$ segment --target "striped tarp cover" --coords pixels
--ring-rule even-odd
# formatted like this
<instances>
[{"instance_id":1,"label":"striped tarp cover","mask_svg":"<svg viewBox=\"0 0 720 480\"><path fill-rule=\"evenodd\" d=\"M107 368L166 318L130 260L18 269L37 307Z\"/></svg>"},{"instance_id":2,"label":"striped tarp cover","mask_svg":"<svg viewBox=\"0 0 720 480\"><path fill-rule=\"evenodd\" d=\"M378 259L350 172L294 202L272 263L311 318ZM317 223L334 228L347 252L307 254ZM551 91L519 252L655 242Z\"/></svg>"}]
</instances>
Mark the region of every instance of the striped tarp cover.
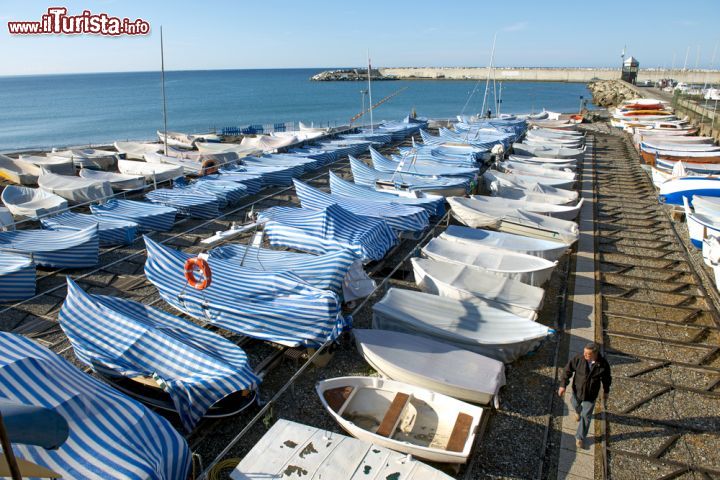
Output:
<instances>
[{"instance_id":1,"label":"striped tarp cover","mask_svg":"<svg viewBox=\"0 0 720 480\"><path fill-rule=\"evenodd\" d=\"M0 251L19 254L28 256L38 265L55 268L78 268L94 266L99 262L99 240L98 229L96 225L79 231L24 230L5 232L0 232Z\"/></svg>"},{"instance_id":2,"label":"striped tarp cover","mask_svg":"<svg viewBox=\"0 0 720 480\"><path fill-rule=\"evenodd\" d=\"M312 157L296 155L284 153L280 153L276 154L264 155L262 158L266 159L270 165L276 164L279 165L287 164L291 165L293 164L302 166L305 173L319 168L324 165L322 161Z\"/></svg>"},{"instance_id":3,"label":"striped tarp cover","mask_svg":"<svg viewBox=\"0 0 720 480\"><path fill-rule=\"evenodd\" d=\"M238 171L261 176L264 185L269 187L272 186L291 186L294 173L293 167L273 166L262 166L255 164L251 165L245 165L239 168Z\"/></svg>"},{"instance_id":4,"label":"striped tarp cover","mask_svg":"<svg viewBox=\"0 0 720 480\"><path fill-rule=\"evenodd\" d=\"M181 189L169 189L163 188L148 192L144 197L151 202L175 208L179 214L193 218L206 219L211 219L219 216L220 212L219 202L214 196L210 197L206 194L185 191Z\"/></svg>"},{"instance_id":5,"label":"striped tarp cover","mask_svg":"<svg viewBox=\"0 0 720 480\"><path fill-rule=\"evenodd\" d=\"M70 341L77 356L84 363L105 375L130 377L143 376L155 378L170 396L186 430L190 432L211 406L226 396L238 391L255 389L260 381L254 374L242 349L224 338L192 323L158 309L129 300L113 297L88 294L68 277L68 292L58 317L61 326Z\"/></svg>"},{"instance_id":6,"label":"striped tarp cover","mask_svg":"<svg viewBox=\"0 0 720 480\"><path fill-rule=\"evenodd\" d=\"M490 132L482 129L476 130L458 131L454 131L444 128L439 128L439 138L451 143L456 142L462 142L472 144L473 146L491 149L495 145L501 144L507 149L518 136L517 134L510 132Z\"/></svg>"},{"instance_id":7,"label":"striped tarp cover","mask_svg":"<svg viewBox=\"0 0 720 480\"><path fill-rule=\"evenodd\" d=\"M379 203L365 200L333 195L314 188L296 179L294 183L296 192L303 208L321 210L331 205L336 204L346 210L358 215L385 220L389 226L398 231L419 232L424 231L429 225L429 214L420 207L409 206L396 203L379 204Z\"/></svg>"},{"instance_id":8,"label":"striped tarp cover","mask_svg":"<svg viewBox=\"0 0 720 480\"><path fill-rule=\"evenodd\" d=\"M392 133L384 133L380 131L376 131L373 133L367 131L363 132L354 134L347 134L339 136L340 139L347 140L354 140L369 141L374 143L383 145L392 142Z\"/></svg>"},{"instance_id":9,"label":"striped tarp cover","mask_svg":"<svg viewBox=\"0 0 720 480\"><path fill-rule=\"evenodd\" d=\"M27 299L35 295L36 275L35 266L31 260L24 256L0 252L0 302L4 302Z\"/></svg>"},{"instance_id":10,"label":"striped tarp cover","mask_svg":"<svg viewBox=\"0 0 720 480\"><path fill-rule=\"evenodd\" d=\"M470 180L462 177L444 177L440 176L436 177L419 176L405 173L399 174L393 174L376 170L366 165L365 163L350 156L350 164L354 182L357 184L375 188L378 180L394 183L407 185L410 191L436 190L441 188L464 187L467 192L470 188Z\"/></svg>"},{"instance_id":11,"label":"striped tarp cover","mask_svg":"<svg viewBox=\"0 0 720 480\"><path fill-rule=\"evenodd\" d=\"M58 231L76 231L88 228L97 225L99 233L99 241L101 246L108 246L130 244L135 240L138 232L138 223L125 220L104 218L96 215L83 214L72 212L65 212L52 216L41 219L42 226L46 229Z\"/></svg>"},{"instance_id":12,"label":"striped tarp cover","mask_svg":"<svg viewBox=\"0 0 720 480\"><path fill-rule=\"evenodd\" d=\"M296 162L290 162L278 159L271 159L268 157L265 156L261 157L243 157L243 163L245 168L252 168L256 167L276 169L287 169L292 177L299 177L305 172L306 168L304 163Z\"/></svg>"},{"instance_id":13,"label":"striped tarp cover","mask_svg":"<svg viewBox=\"0 0 720 480\"><path fill-rule=\"evenodd\" d=\"M270 244L277 247L286 247L318 254L348 249L365 262L382 259L389 250L399 241L393 229L383 220L354 214L335 204L322 210L288 207L273 207L259 213L259 220L267 220L264 230Z\"/></svg>"},{"instance_id":14,"label":"striped tarp cover","mask_svg":"<svg viewBox=\"0 0 720 480\"><path fill-rule=\"evenodd\" d=\"M240 184L245 186L248 195L252 195L256 194L262 190L264 186L262 176L258 174L251 174L243 172L221 169L219 174L206 175L202 178L206 181L228 181Z\"/></svg>"},{"instance_id":15,"label":"striped tarp cover","mask_svg":"<svg viewBox=\"0 0 720 480\"><path fill-rule=\"evenodd\" d=\"M504 137L494 135L492 136L487 135L477 136L474 134L456 134L452 136L434 136L423 130L420 130L420 134L423 142L426 145L432 146L443 145L449 143L459 143L472 145L472 146L486 150L490 150L494 146L500 144L505 146L509 146L511 139L506 140Z\"/></svg>"},{"instance_id":16,"label":"striped tarp cover","mask_svg":"<svg viewBox=\"0 0 720 480\"><path fill-rule=\"evenodd\" d=\"M341 310L341 302L334 292L313 287L291 272L266 272L239 266L234 262L211 258L208 263L212 271L212 282L205 290L196 290L188 285L184 276L184 266L187 259L193 256L164 246L145 237L147 256L145 267L146 276L157 288L161 296L171 305L190 316L211 323L216 326L251 337L292 346L317 346L330 339L334 339L346 326Z\"/></svg>"},{"instance_id":17,"label":"striped tarp cover","mask_svg":"<svg viewBox=\"0 0 720 480\"><path fill-rule=\"evenodd\" d=\"M406 158L411 161L414 158L421 163L447 165L471 168L477 168L478 164L478 160L482 154L469 153L462 155L457 155L447 154L440 151L440 146L430 147L432 146L419 146L415 148L411 147L398 147L398 155L390 155L393 160L398 161L402 158Z\"/></svg>"},{"instance_id":18,"label":"striped tarp cover","mask_svg":"<svg viewBox=\"0 0 720 480\"><path fill-rule=\"evenodd\" d=\"M199 178L191 183L175 182L173 188L192 193L214 197L218 202L220 209L238 204L243 198L247 196L247 188L242 184L229 181L213 180L208 181L203 178Z\"/></svg>"},{"instance_id":19,"label":"striped tarp cover","mask_svg":"<svg viewBox=\"0 0 720 480\"><path fill-rule=\"evenodd\" d=\"M289 152L294 155L307 157L315 159L321 162L321 165L326 165L335 161L339 158L335 151L325 150L320 148L310 147L306 147L299 149L290 149Z\"/></svg>"},{"instance_id":20,"label":"striped tarp cover","mask_svg":"<svg viewBox=\"0 0 720 480\"><path fill-rule=\"evenodd\" d=\"M414 198L395 195L391 193L381 192L373 188L352 183L342 179L330 170L329 175L329 183L331 191L333 195L360 199L382 203L395 203L423 208L426 210L431 217L439 217L445 214L444 198Z\"/></svg>"},{"instance_id":21,"label":"striped tarp cover","mask_svg":"<svg viewBox=\"0 0 720 480\"><path fill-rule=\"evenodd\" d=\"M211 258L216 258L261 271L278 272L290 272L296 275L314 287L341 292L344 278L351 266L357 259L353 253L347 250L341 250L320 255L289 252L235 244L228 244L214 249L209 252Z\"/></svg>"},{"instance_id":22,"label":"striped tarp cover","mask_svg":"<svg viewBox=\"0 0 720 480\"><path fill-rule=\"evenodd\" d=\"M59 448L52 450L30 445L14 444L13 449L17 456L57 472L65 479L170 480L185 479L189 473L191 453L185 440L166 420L135 401L79 370L61 357L28 339L8 333L0 332L0 381L3 386L2 396L5 400L24 405L40 406L55 411L66 419L69 425L69 437Z\"/></svg>"},{"instance_id":23,"label":"striped tarp cover","mask_svg":"<svg viewBox=\"0 0 720 480\"><path fill-rule=\"evenodd\" d=\"M372 142L365 141L349 140L351 141L333 140L318 143L319 148L329 150L334 150L340 159L348 155L359 155L366 152L370 146Z\"/></svg>"},{"instance_id":24,"label":"striped tarp cover","mask_svg":"<svg viewBox=\"0 0 720 480\"><path fill-rule=\"evenodd\" d=\"M408 173L420 176L447 176L467 178L471 179L476 177L478 173L478 168L458 167L450 165L434 164L436 165L412 163L412 158L407 158L401 168L400 163L385 157L374 149L370 148L371 157L374 168L379 171L387 173Z\"/></svg>"},{"instance_id":25,"label":"striped tarp cover","mask_svg":"<svg viewBox=\"0 0 720 480\"><path fill-rule=\"evenodd\" d=\"M113 199L101 205L91 205L90 209L92 213L102 218L130 221L138 224L140 231L170 231L174 226L177 210L174 208L146 202L127 200Z\"/></svg>"}]
</instances>

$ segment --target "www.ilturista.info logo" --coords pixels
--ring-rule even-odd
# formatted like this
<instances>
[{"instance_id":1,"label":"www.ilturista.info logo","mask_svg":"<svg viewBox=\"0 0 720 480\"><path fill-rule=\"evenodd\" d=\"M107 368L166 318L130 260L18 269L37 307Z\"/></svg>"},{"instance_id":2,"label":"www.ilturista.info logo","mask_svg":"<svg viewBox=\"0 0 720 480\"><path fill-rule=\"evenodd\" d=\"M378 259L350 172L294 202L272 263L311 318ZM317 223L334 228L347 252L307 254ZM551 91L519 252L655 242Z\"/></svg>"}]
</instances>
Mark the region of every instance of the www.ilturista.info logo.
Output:
<instances>
[{"instance_id":1,"label":"www.ilturista.info logo","mask_svg":"<svg viewBox=\"0 0 720 480\"><path fill-rule=\"evenodd\" d=\"M104 13L93 14L88 10L84 10L81 15L67 16L67 7L52 7L47 9L47 13L42 16L40 21L14 21L8 22L8 30L10 34L21 35L56 34L90 34L114 36L127 35L147 35L150 30L150 25L145 20L113 17Z\"/></svg>"}]
</instances>

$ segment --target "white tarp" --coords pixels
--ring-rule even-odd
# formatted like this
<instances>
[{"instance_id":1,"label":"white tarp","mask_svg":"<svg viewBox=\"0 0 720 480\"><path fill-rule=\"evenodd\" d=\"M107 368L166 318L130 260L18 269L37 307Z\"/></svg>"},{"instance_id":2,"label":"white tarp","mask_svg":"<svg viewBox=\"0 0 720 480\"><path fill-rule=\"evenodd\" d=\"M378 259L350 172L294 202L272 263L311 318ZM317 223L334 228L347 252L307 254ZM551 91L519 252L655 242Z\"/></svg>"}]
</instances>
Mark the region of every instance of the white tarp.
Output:
<instances>
[{"instance_id":1,"label":"white tarp","mask_svg":"<svg viewBox=\"0 0 720 480\"><path fill-rule=\"evenodd\" d=\"M552 261L556 261L567 251L568 247L565 243L528 237L526 236L480 229L466 227L454 225L450 225L438 238L461 243L482 245L514 251L520 253L537 256Z\"/></svg>"},{"instance_id":2,"label":"white tarp","mask_svg":"<svg viewBox=\"0 0 720 480\"><path fill-rule=\"evenodd\" d=\"M86 203L105 199L112 196L113 192L109 182L105 181L97 181L74 176L70 176L48 173L38 177L38 185L47 192L56 194L72 203Z\"/></svg>"},{"instance_id":3,"label":"white tarp","mask_svg":"<svg viewBox=\"0 0 720 480\"><path fill-rule=\"evenodd\" d=\"M4 155L0 154L0 177L19 185L34 185L42 172L40 168L32 164L14 159Z\"/></svg>"},{"instance_id":4,"label":"white tarp","mask_svg":"<svg viewBox=\"0 0 720 480\"><path fill-rule=\"evenodd\" d=\"M121 153L125 155L127 159L134 159L143 160L143 156L147 153L158 153L164 150L164 144L154 143L130 142L120 142L118 141L114 143L115 148Z\"/></svg>"},{"instance_id":5,"label":"white tarp","mask_svg":"<svg viewBox=\"0 0 720 480\"><path fill-rule=\"evenodd\" d=\"M19 161L38 167L48 172L66 175L73 175L75 172L75 167L72 159L67 157L53 156L27 155L20 155Z\"/></svg>"},{"instance_id":6,"label":"white tarp","mask_svg":"<svg viewBox=\"0 0 720 480\"><path fill-rule=\"evenodd\" d=\"M142 161L118 160L118 170L122 173L128 175L140 175L144 176L146 180L151 181L162 182L184 176L183 167L174 165L158 163L149 163Z\"/></svg>"},{"instance_id":7,"label":"white tarp","mask_svg":"<svg viewBox=\"0 0 720 480\"><path fill-rule=\"evenodd\" d=\"M574 206L561 205L529 201L525 199L510 199L499 197L495 197L472 195L469 200L468 205L477 205L479 209L486 207L500 210L504 209L509 210L515 210L519 209L533 213L545 215L566 220L572 220L576 218L582 206L584 199Z\"/></svg>"},{"instance_id":8,"label":"white tarp","mask_svg":"<svg viewBox=\"0 0 720 480\"><path fill-rule=\"evenodd\" d=\"M450 299L420 292L391 288L382 300L373 306L373 328L416 334L452 344L507 363L511 362L535 348L553 331L548 327L515 315L509 312L469 302Z\"/></svg>"},{"instance_id":9,"label":"white tarp","mask_svg":"<svg viewBox=\"0 0 720 480\"><path fill-rule=\"evenodd\" d=\"M82 169L79 173L80 177L90 180L105 182L109 182L113 190L119 191L134 190L143 188L145 185L145 177L142 175L132 175L94 170Z\"/></svg>"},{"instance_id":10,"label":"white tarp","mask_svg":"<svg viewBox=\"0 0 720 480\"><path fill-rule=\"evenodd\" d=\"M8 209L13 215L33 218L44 215L61 211L67 209L68 203L66 200L58 196L38 188L31 188L11 185L6 187L2 192L2 201Z\"/></svg>"}]
</instances>

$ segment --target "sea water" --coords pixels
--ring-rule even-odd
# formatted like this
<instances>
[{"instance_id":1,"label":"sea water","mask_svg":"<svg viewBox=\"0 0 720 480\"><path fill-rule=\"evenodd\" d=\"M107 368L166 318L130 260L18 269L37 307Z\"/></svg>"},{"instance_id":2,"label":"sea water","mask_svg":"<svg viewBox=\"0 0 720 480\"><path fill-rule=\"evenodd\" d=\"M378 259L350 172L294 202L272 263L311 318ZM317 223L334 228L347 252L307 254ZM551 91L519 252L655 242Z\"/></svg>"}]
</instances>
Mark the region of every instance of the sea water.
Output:
<instances>
[{"instance_id":1,"label":"sea water","mask_svg":"<svg viewBox=\"0 0 720 480\"><path fill-rule=\"evenodd\" d=\"M34 148L106 144L116 140L155 139L155 131L164 129L160 72L134 72L0 77L0 151ZM369 105L366 82L314 82L309 78L323 69L265 69L257 70L172 71L165 74L168 130L197 133L227 127L300 121L318 126L347 124L351 118ZM460 113L473 114L481 112L484 98L494 112L495 98L500 98L500 84L491 82L485 98L485 81L405 80L372 82L372 104L399 90L404 90L373 110L373 120L399 120L414 110L421 116L436 118L451 118ZM577 112L582 98L591 98L584 83L502 82L501 113L532 113L545 109L564 112ZM370 121L367 115L356 122Z\"/></svg>"}]
</instances>

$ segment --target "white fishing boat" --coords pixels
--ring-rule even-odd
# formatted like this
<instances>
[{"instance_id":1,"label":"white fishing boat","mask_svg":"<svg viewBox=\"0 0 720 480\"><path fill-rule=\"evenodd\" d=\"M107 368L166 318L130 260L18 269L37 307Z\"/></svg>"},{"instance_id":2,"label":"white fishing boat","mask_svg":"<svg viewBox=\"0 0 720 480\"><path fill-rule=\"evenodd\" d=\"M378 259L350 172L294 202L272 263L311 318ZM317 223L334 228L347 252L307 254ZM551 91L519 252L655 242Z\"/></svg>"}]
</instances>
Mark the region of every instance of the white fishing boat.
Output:
<instances>
[{"instance_id":1,"label":"white fishing boat","mask_svg":"<svg viewBox=\"0 0 720 480\"><path fill-rule=\"evenodd\" d=\"M576 170L577 166L577 161L573 159L561 159L538 157L533 156L515 155L508 155L508 160L530 164L539 164L546 168L556 168Z\"/></svg>"},{"instance_id":2,"label":"white fishing boat","mask_svg":"<svg viewBox=\"0 0 720 480\"><path fill-rule=\"evenodd\" d=\"M720 237L720 216L714 216L693 211L690 207L687 197L683 197L683 204L689 236L692 244L699 249L703 249L703 241L710 236Z\"/></svg>"},{"instance_id":3,"label":"white fishing boat","mask_svg":"<svg viewBox=\"0 0 720 480\"><path fill-rule=\"evenodd\" d=\"M517 209L529 212L567 220L572 220L576 218L580 211L584 202L583 198L574 206L535 202L530 201L523 199L510 199L499 197L494 197L473 195L468 198L473 201L467 204L477 203L480 206L486 206L497 209L517 210Z\"/></svg>"},{"instance_id":4,"label":"white fishing boat","mask_svg":"<svg viewBox=\"0 0 720 480\"><path fill-rule=\"evenodd\" d=\"M73 176L60 175L48 173L41 175L38 179L38 184L41 189L59 196L67 200L72 204L80 204L105 200L113 195L112 189L109 182L105 181L99 181Z\"/></svg>"},{"instance_id":5,"label":"white fishing boat","mask_svg":"<svg viewBox=\"0 0 720 480\"><path fill-rule=\"evenodd\" d=\"M79 173L79 176L85 179L109 183L113 191L127 191L141 189L146 185L145 178L143 175L133 175L95 170L81 169Z\"/></svg>"},{"instance_id":6,"label":"white fishing boat","mask_svg":"<svg viewBox=\"0 0 720 480\"><path fill-rule=\"evenodd\" d=\"M230 474L231 480L261 480L302 478L302 480L357 480L364 477L369 479L412 480L453 480L451 477L407 455L367 442L329 431L279 418L273 425L253 447Z\"/></svg>"},{"instance_id":7,"label":"white fishing boat","mask_svg":"<svg viewBox=\"0 0 720 480\"><path fill-rule=\"evenodd\" d=\"M373 328L397 331L428 337L508 363L538 347L553 331L544 325L513 314L513 313L472 302L456 300L416 291L394 288L390 288L382 300L373 305Z\"/></svg>"},{"instance_id":8,"label":"white fishing boat","mask_svg":"<svg viewBox=\"0 0 720 480\"><path fill-rule=\"evenodd\" d=\"M547 167L542 164L532 164L524 162L510 161L506 161L499 164L500 169L506 173L521 175L533 175L545 178L558 178L573 181L573 182L577 179L577 175L573 170L567 169Z\"/></svg>"},{"instance_id":9,"label":"white fishing boat","mask_svg":"<svg viewBox=\"0 0 720 480\"><path fill-rule=\"evenodd\" d=\"M499 391L505 383L505 368L502 362L429 338L386 330L362 329L352 329L358 351L371 366L384 377L403 382L466 401L483 405L494 403L497 409Z\"/></svg>"},{"instance_id":10,"label":"white fishing boat","mask_svg":"<svg viewBox=\"0 0 720 480\"><path fill-rule=\"evenodd\" d=\"M551 138L537 135L532 133L533 132L529 130L523 143L524 145L541 146L545 146L553 148L582 148L585 143L583 138Z\"/></svg>"},{"instance_id":11,"label":"white fishing boat","mask_svg":"<svg viewBox=\"0 0 720 480\"><path fill-rule=\"evenodd\" d=\"M583 155L586 147L580 148L553 147L538 145L529 145L521 143L513 143L513 150L518 154L537 157L555 158L566 159L571 158L576 159Z\"/></svg>"},{"instance_id":12,"label":"white fishing boat","mask_svg":"<svg viewBox=\"0 0 720 480\"><path fill-rule=\"evenodd\" d=\"M491 182L488 186L491 195L511 199L522 200L530 202L545 203L549 203L559 205L575 205L579 196L578 192L574 191L557 188L539 184L525 184L521 185L506 181L500 180Z\"/></svg>"},{"instance_id":13,"label":"white fishing boat","mask_svg":"<svg viewBox=\"0 0 720 480\"><path fill-rule=\"evenodd\" d=\"M126 159L144 160L144 155L148 153L160 153L164 151L164 145L159 143L133 142L128 141L126 142L117 141L113 144L119 153L124 154Z\"/></svg>"},{"instance_id":14,"label":"white fishing boat","mask_svg":"<svg viewBox=\"0 0 720 480\"><path fill-rule=\"evenodd\" d=\"M465 463L471 451L483 413L482 408L424 388L397 381L373 377L338 377L317 382L316 390L322 404L343 429L358 439L362 440L430 461L445 463Z\"/></svg>"},{"instance_id":15,"label":"white fishing boat","mask_svg":"<svg viewBox=\"0 0 720 480\"><path fill-rule=\"evenodd\" d=\"M8 156L0 154L0 177L8 181L18 185L33 185L37 183L37 179L42 174L42 170L38 167L32 164L8 157Z\"/></svg>"},{"instance_id":16,"label":"white fishing boat","mask_svg":"<svg viewBox=\"0 0 720 480\"><path fill-rule=\"evenodd\" d=\"M576 179L567 179L527 174L504 173L496 170L488 170L482 174L487 187L493 182L499 181L513 184L521 186L536 184L562 189L572 188Z\"/></svg>"},{"instance_id":17,"label":"white fishing boat","mask_svg":"<svg viewBox=\"0 0 720 480\"><path fill-rule=\"evenodd\" d=\"M528 237L527 236L461 226L450 225L438 238L471 245L484 245L536 256L552 261L558 260L568 249L568 245L561 242Z\"/></svg>"},{"instance_id":18,"label":"white fishing boat","mask_svg":"<svg viewBox=\"0 0 720 480\"><path fill-rule=\"evenodd\" d=\"M137 175L145 177L146 181L158 183L185 176L184 175L182 166L158 163L148 163L143 161L123 160L118 160L118 169L120 173L133 176Z\"/></svg>"},{"instance_id":19,"label":"white fishing boat","mask_svg":"<svg viewBox=\"0 0 720 480\"><path fill-rule=\"evenodd\" d=\"M458 197L449 197L448 201L451 206L453 216L466 225L473 228L488 227L496 229L503 232L521 235L564 243L570 245L577 241L579 234L578 225L574 222L549 217L519 210L493 209L486 207L478 208L478 204L469 199Z\"/></svg>"},{"instance_id":20,"label":"white fishing boat","mask_svg":"<svg viewBox=\"0 0 720 480\"><path fill-rule=\"evenodd\" d=\"M32 155L20 155L18 161L26 163L38 167L48 172L66 175L73 175L75 172L75 167L71 158L54 156Z\"/></svg>"},{"instance_id":21,"label":"white fishing boat","mask_svg":"<svg viewBox=\"0 0 720 480\"><path fill-rule=\"evenodd\" d=\"M3 203L13 215L20 217L36 218L60 212L66 210L68 206L68 202L63 198L41 189L10 185L3 189L1 196Z\"/></svg>"},{"instance_id":22,"label":"white fishing boat","mask_svg":"<svg viewBox=\"0 0 720 480\"><path fill-rule=\"evenodd\" d=\"M544 285L550 278L557 264L548 260L533 256L486 246L463 244L434 237L427 245L422 248L423 255L434 260L465 265L495 275L520 281L538 287Z\"/></svg>"},{"instance_id":23,"label":"white fishing boat","mask_svg":"<svg viewBox=\"0 0 720 480\"><path fill-rule=\"evenodd\" d=\"M661 184L659 190L659 201L667 204L678 205L682 205L685 197L692 203L692 199L694 195L710 196L720 196L720 178L708 176L687 176L683 177L675 177Z\"/></svg>"},{"instance_id":24,"label":"white fishing boat","mask_svg":"<svg viewBox=\"0 0 720 480\"><path fill-rule=\"evenodd\" d=\"M508 278L500 278L496 275L462 264L431 259L413 257L411 261L413 268L415 282L424 292L455 299L477 302L492 307L509 311L519 316L532 320L537 319L537 311L541 308L545 290Z\"/></svg>"}]
</instances>

